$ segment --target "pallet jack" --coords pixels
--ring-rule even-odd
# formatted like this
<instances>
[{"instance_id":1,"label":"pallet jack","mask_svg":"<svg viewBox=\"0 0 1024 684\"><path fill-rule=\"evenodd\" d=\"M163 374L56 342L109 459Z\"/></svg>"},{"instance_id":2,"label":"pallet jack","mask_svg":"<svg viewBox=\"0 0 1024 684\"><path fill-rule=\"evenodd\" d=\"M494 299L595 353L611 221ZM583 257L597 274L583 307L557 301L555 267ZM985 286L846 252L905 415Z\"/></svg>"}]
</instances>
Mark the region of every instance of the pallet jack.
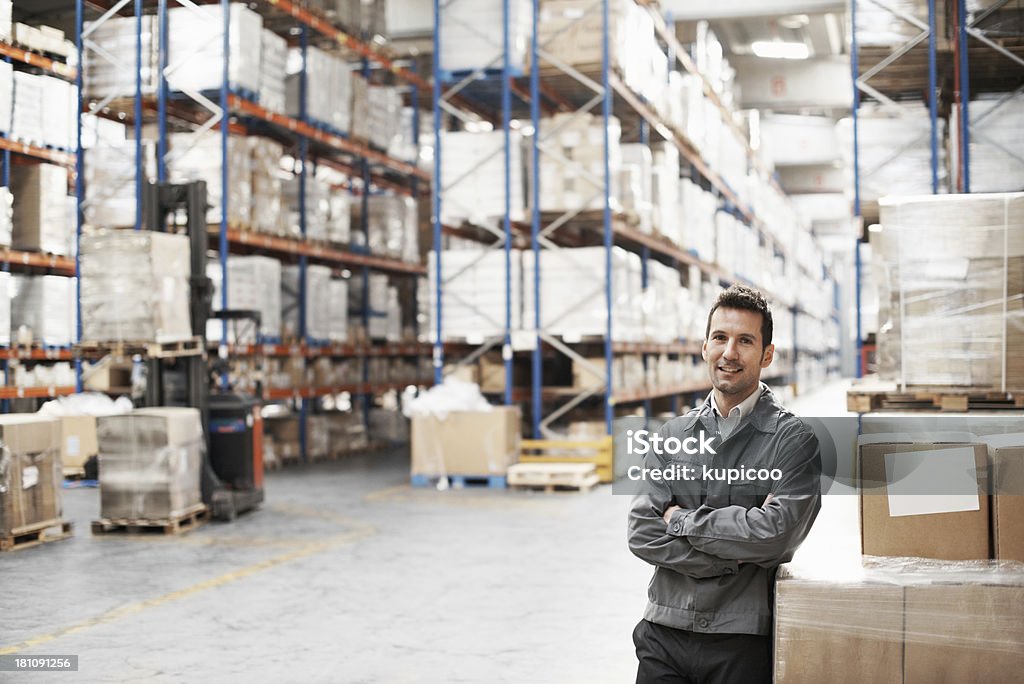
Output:
<instances>
[{"instance_id":1,"label":"pallet jack","mask_svg":"<svg viewBox=\"0 0 1024 684\"><path fill-rule=\"evenodd\" d=\"M147 358L145 404L152 406L187 406L199 409L206 439L201 488L203 500L214 519L231 521L240 513L255 509L264 499L263 477L262 422L258 387L256 396L233 392L211 378L211 369L219 378L225 370L226 362L219 358L210 368L205 355L171 358ZM183 214L190 243L190 315L193 335L205 341L207 323L209 319L253 320L259 330L259 311L212 311L213 284L206 274L208 239L206 215L207 193L205 180L183 183L148 183L143 192L144 224L148 230L166 232L170 225L179 226Z\"/></svg>"}]
</instances>

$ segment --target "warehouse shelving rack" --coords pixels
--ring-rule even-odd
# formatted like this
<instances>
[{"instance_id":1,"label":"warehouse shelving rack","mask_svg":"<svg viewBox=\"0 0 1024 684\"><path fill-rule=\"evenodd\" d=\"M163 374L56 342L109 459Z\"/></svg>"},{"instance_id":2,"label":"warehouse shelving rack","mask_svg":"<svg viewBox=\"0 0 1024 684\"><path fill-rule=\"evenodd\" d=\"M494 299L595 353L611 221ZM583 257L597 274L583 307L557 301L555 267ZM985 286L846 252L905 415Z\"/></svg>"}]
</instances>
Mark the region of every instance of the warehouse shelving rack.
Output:
<instances>
[{"instance_id":1,"label":"warehouse shelving rack","mask_svg":"<svg viewBox=\"0 0 1024 684\"><path fill-rule=\"evenodd\" d=\"M923 18L879 0L851 0L851 64L853 87L852 121L853 127L854 220L863 232L864 222L861 189L862 180L882 167L862 171L860 161L859 111L863 94L886 106L890 106L897 110L895 98L920 85L920 75L912 71L910 83L895 80L889 87L902 91L898 94L888 94L868 81L882 77L889 73L904 74L909 70L899 68L900 59L914 51L920 52L919 45L927 40L926 60L929 116L930 166L932 193L939 191L939 153L936 22L936 0L926 0L927 17ZM877 61L865 71L861 71L861 52L858 40L857 27L858 8L868 3L879 7L898 19L918 29L917 33L884 54L873 55ZM854 249L855 271L855 292L856 376L863 377L863 329L861 313L861 292L863 272L861 245L864 235L857 234ZM906 148L919 142L920 137L907 142L893 153L890 159L896 158Z\"/></svg>"},{"instance_id":2,"label":"warehouse shelving rack","mask_svg":"<svg viewBox=\"0 0 1024 684\"><path fill-rule=\"evenodd\" d=\"M501 344L506 378L504 401L529 403L532 409L530 419L533 437L552 437L551 424L594 396L603 399L605 429L610 433L617 406L642 402L647 416L651 415L651 399L670 397L676 413L680 396L696 397L710 389L710 383L696 382L670 387L627 390L615 388L612 381L612 358L622 353L655 354L700 355L699 343L682 340L669 345L618 342L612 329L611 254L615 245L641 255L643 284L646 289L647 260L654 258L676 267L696 266L704 277L724 284L745 283L744 279L661 238L640 232L611 210L607 123L613 114L639 131L642 142L653 131L665 140L675 144L693 175L721 197L722 209L735 213L784 259L792 255L768 233L766 226L704 159L697 147L627 86L609 63L608 0L593 1L588 12L601 13L603 59L597 68L577 68L552 60L538 40L539 1L533 0L528 95L508 66L509 0L504 0L503 63L488 74L486 66L456 80L441 70L439 62L444 11L459 0L436 1L434 46L435 176L440 179L444 123L441 116L451 93L458 93L488 109L500 97L500 121L493 116L489 123L505 132L506 148L493 153L505 155L506 214L499 218L504 231L489 229L495 240L481 251L503 247L508 252L514 240L524 245L527 236L537 264L544 251L582 244L565 236L567 226L589 230L589 244L599 244L605 248L605 268L602 276L606 318L606 333L595 343L602 349L605 362L603 385L592 390L544 386L541 375L542 355L551 351L585 363L577 343L569 343L541 328L540 269L523 275L533 279L534 321L523 321L533 339L512 349L508 268L504 274L506 285L505 330L501 340L491 339L454 365L476 361L485 351ZM596 212L569 211L552 218L539 210L539 186L533 183L528 227L512 221L509 215L509 135L511 120L530 118L533 176L539 178L539 156L544 153L541 110L583 114L599 110L604 127L605 168L602 178L591 178L594 191L603 197L603 209ZM446 188L438 185L434 195L434 247L436 260L435 371L438 382L443 374L446 348L453 351L457 345L445 345L441 311L444 295L441 262L442 248L440 218ZM666 59L703 79L704 91L726 115L725 120L735 127L731 115L676 38L667 22L650 6L657 33L667 51ZM529 391L512 386L512 361L515 350L530 349L531 379ZM748 144L747 152L756 168L766 171ZM456 82L446 92L440 84L447 78ZM513 94L530 108L513 107ZM491 88L472 86L486 82L492 76ZM795 313L801 310L797 303L786 304ZM542 70L541 61L548 61L549 67Z\"/></svg>"},{"instance_id":3,"label":"warehouse shelving rack","mask_svg":"<svg viewBox=\"0 0 1024 684\"><path fill-rule=\"evenodd\" d=\"M27 347L14 345L12 333L12 345L0 349L0 365L6 384L0 387L0 414L9 412L11 399L44 399L72 394L79 390L77 386L17 387L10 385L9 361L70 362L74 359L70 349L47 347L37 344ZM76 156L73 151L32 144L11 138L8 134L0 133L0 165L0 186L9 186L11 166L15 157L30 162L46 162L73 169L76 164ZM0 248L0 271L75 276L77 271L77 261L72 257L4 248ZM0 41L0 58L9 63L27 66L75 82L78 70L65 63L39 54L4 41Z\"/></svg>"},{"instance_id":4,"label":"warehouse shelving rack","mask_svg":"<svg viewBox=\"0 0 1024 684\"><path fill-rule=\"evenodd\" d=\"M135 128L135 179L137 206L134 229L142 228L140 192L147 179L143 170L142 123L153 122L157 128L157 181L167 180L168 139L171 125L183 125L200 134L219 137L221 157L221 217L219 225L211 226L211 248L218 250L222 272L221 307L227 307L228 289L226 261L229 253L261 253L297 262L300 267L299 318L300 344L282 345L275 340L262 340L256 345L228 345L226 324L218 348L218 354L348 358L362 359L362 380L334 388L303 387L264 390L265 401L295 400L299 411L301 453L306 456L306 425L311 399L343 391L363 395L368 405L370 395L402 387L394 384L375 385L367 382L367 360L375 356L422 356L422 345L324 345L307 334L305 303L306 266L316 262L338 269L358 269L362 272L365 298L367 274L370 270L404 276L424 275L424 264L372 254L362 247L346 249L306 240L306 179L310 169L321 163L346 173L349 189L363 197L379 189L418 197L421 183L432 178L413 161L396 159L346 135L317 126L305 116L307 87L305 55L313 33L319 42L361 57L366 71L371 63L417 89L430 84L379 50L291 0L266 0L247 4L277 30L288 30L295 46L295 33L303 56L298 118L263 108L253 94L233 89L229 81L231 3L226 0L191 2L187 0L117 0L92 25L92 30L112 17L134 16L139 27L135 48L134 91L125 98L109 97L100 102L87 103L78 72L80 109L126 122ZM228 138L233 135L264 135L281 141L294 150L299 187L300 238L286 238L245 231L229 223L227 206L230 168L227 162ZM172 93L167 76L174 65L168 63L168 8L193 6L217 3L222 9L222 64L219 89L212 92ZM158 61L155 96L142 94L141 18L155 9L158 25ZM85 0L76 0L76 23L80 65L86 52L92 51L84 24ZM79 237L82 229L83 162L79 117ZM364 205L361 227L365 238L367 215Z\"/></svg>"}]
</instances>

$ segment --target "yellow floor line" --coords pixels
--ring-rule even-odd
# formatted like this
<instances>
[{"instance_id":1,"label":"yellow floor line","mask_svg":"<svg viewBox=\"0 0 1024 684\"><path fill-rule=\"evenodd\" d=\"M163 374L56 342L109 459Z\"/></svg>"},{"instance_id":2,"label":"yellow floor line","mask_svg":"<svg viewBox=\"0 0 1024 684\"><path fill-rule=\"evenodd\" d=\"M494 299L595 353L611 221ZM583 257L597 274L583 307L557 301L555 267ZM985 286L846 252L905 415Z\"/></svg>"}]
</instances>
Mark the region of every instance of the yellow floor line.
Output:
<instances>
[{"instance_id":1,"label":"yellow floor line","mask_svg":"<svg viewBox=\"0 0 1024 684\"><path fill-rule=\"evenodd\" d=\"M50 633L36 636L11 646L0 648L0 655L15 654L98 625L107 624L138 613L210 590L253 575L268 569L325 551L331 548L353 542L374 534L377 530L367 524L356 529L322 541L307 544L295 550L220 576L165 595L113 609L96 617L88 619Z\"/></svg>"}]
</instances>

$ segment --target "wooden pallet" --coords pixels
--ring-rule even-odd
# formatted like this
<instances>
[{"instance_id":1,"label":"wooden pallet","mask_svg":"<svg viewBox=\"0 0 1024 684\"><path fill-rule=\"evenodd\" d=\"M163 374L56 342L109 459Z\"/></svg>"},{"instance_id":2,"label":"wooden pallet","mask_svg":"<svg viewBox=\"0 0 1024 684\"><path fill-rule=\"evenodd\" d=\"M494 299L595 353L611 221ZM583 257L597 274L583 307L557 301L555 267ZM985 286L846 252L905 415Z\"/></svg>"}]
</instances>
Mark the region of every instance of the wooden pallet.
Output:
<instances>
[{"instance_id":1,"label":"wooden pallet","mask_svg":"<svg viewBox=\"0 0 1024 684\"><path fill-rule=\"evenodd\" d=\"M0 552L15 551L51 542L63 540L69 538L73 535L73 523L58 518L44 522L13 529L8 536L0 536Z\"/></svg>"},{"instance_id":2,"label":"wooden pallet","mask_svg":"<svg viewBox=\"0 0 1024 684\"><path fill-rule=\"evenodd\" d=\"M185 340L165 342L139 341L113 341L109 342L85 341L75 345L75 355L80 356L99 356L110 355L126 358L137 354L155 358L166 358L192 356L197 356L205 353L205 341L200 337L196 336Z\"/></svg>"},{"instance_id":3,"label":"wooden pallet","mask_svg":"<svg viewBox=\"0 0 1024 684\"><path fill-rule=\"evenodd\" d=\"M508 467L508 483L512 488L541 489L547 492L553 492L557 490L569 490L587 492L599 483L600 479L593 464L583 463L521 463Z\"/></svg>"},{"instance_id":4,"label":"wooden pallet","mask_svg":"<svg viewBox=\"0 0 1024 684\"><path fill-rule=\"evenodd\" d=\"M876 411L924 411L957 412L1003 410L1024 410L1024 393L965 388L919 387L909 387L900 391L894 386L876 385L854 386L847 392L847 411L865 413Z\"/></svg>"},{"instance_id":5,"label":"wooden pallet","mask_svg":"<svg viewBox=\"0 0 1024 684\"><path fill-rule=\"evenodd\" d=\"M92 522L91 528L93 535L112 534L123 534L134 535L143 534L166 535L175 535L184 533L199 527L207 522L209 518L209 513L205 504L196 504L177 516L163 519L116 519L104 518Z\"/></svg>"},{"instance_id":6,"label":"wooden pallet","mask_svg":"<svg viewBox=\"0 0 1024 684\"><path fill-rule=\"evenodd\" d=\"M581 441L571 440L522 440L519 463L565 463L590 464L594 466L600 482L608 483L613 481L613 437L608 436L598 439Z\"/></svg>"}]
</instances>

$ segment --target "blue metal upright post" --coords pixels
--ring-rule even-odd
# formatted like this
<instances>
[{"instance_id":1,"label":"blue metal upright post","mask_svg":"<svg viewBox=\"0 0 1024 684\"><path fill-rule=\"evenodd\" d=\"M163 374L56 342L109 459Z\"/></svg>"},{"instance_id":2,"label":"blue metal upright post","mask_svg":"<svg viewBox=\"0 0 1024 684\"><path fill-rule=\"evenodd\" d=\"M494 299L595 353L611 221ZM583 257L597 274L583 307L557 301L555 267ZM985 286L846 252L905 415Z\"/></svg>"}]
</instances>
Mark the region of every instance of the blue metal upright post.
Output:
<instances>
[{"instance_id":1,"label":"blue metal upright post","mask_svg":"<svg viewBox=\"0 0 1024 684\"><path fill-rule=\"evenodd\" d=\"M607 314L604 347L606 384L605 389L605 410L606 428L608 435L612 433L614 416L612 372L613 368L612 324L613 314L612 250L613 244L610 201L611 173L609 155L610 148L609 127L612 110L612 100L609 76L609 0L602 0L601 6L602 18L602 71L601 78L603 90L602 115L604 152L603 157L604 184L603 211L603 219L606 279L606 308Z\"/></svg>"},{"instance_id":2,"label":"blue metal upright post","mask_svg":"<svg viewBox=\"0 0 1024 684\"><path fill-rule=\"evenodd\" d=\"M936 31L935 0L928 0L928 21L929 29L928 50L929 72L929 104L930 126L931 177L933 194L938 193L938 144L937 101L938 97L936 68Z\"/></svg>"},{"instance_id":3,"label":"blue metal upright post","mask_svg":"<svg viewBox=\"0 0 1024 684\"><path fill-rule=\"evenodd\" d=\"M229 82L230 72L229 68L230 50L230 0L221 0L223 33L222 40L222 77L220 91L220 105L222 112L222 118L220 122L221 150L221 187L219 241L219 253L221 269L221 307L225 310L229 309L228 298L229 281L227 264L229 247L227 237L228 221L229 170L228 163L229 128ZM221 346L226 349L228 342L228 322L224 320L221 327ZM226 389L229 383L228 373L224 371L221 375L221 386Z\"/></svg>"},{"instance_id":4,"label":"blue metal upright post","mask_svg":"<svg viewBox=\"0 0 1024 684\"><path fill-rule=\"evenodd\" d=\"M81 304L80 245L82 229L82 204L84 200L84 156L82 144L83 74L84 70L83 52L84 0L76 0L75 31L76 52L78 57L76 75L77 102L75 127L76 133L75 185L76 201L75 224L75 259L76 295L75 299L76 317L75 341L80 344L82 335ZM83 388L81 359L75 358L76 392L82 392ZM4 172L6 176L10 160L8 154L4 163Z\"/></svg>"},{"instance_id":5,"label":"blue metal upright post","mask_svg":"<svg viewBox=\"0 0 1024 684\"><path fill-rule=\"evenodd\" d=\"M853 136L854 209L854 221L861 218L859 161L859 131L858 112L860 101L860 90L857 85L859 74L859 61L856 17L858 0L851 0L851 62L853 93L852 112ZM861 234L855 235L855 248L854 252L855 262L855 291L856 377L863 377L862 358L863 341L862 336L861 289L862 281L862 270L860 252ZM860 230L864 230L861 224Z\"/></svg>"},{"instance_id":6,"label":"blue metal upright post","mask_svg":"<svg viewBox=\"0 0 1024 684\"><path fill-rule=\"evenodd\" d=\"M435 264L435 298L434 311L436 336L433 348L434 383L440 385L443 379L444 351L442 333L442 253L441 200L442 187L441 160L442 151L441 138L441 69L440 58L441 16L440 0L433 0L434 22L433 47L432 61L433 73L432 85L433 89L432 100L434 136L434 172L432 182L432 227Z\"/></svg>"},{"instance_id":7,"label":"blue metal upright post","mask_svg":"<svg viewBox=\"0 0 1024 684\"><path fill-rule=\"evenodd\" d=\"M301 239L306 241L307 231L307 222L306 189L308 153L308 139L304 136L299 136L299 223ZM306 304L308 257L302 254L299 258L298 289L298 332L304 348L309 345ZM308 28L302 24L300 35L301 66L299 76L299 119L306 124L308 116ZM298 399L299 415L299 443L302 462L309 462L308 446L308 416L309 408L307 400L302 396Z\"/></svg>"},{"instance_id":8,"label":"blue metal upright post","mask_svg":"<svg viewBox=\"0 0 1024 684\"><path fill-rule=\"evenodd\" d=\"M142 34L143 0L134 0L134 9L136 24L135 59L135 83L134 116L135 154L136 193L135 230L141 230L142 223L143 186L145 182L144 173L144 163L142 137L143 126L142 91ZM83 68L79 65L79 71Z\"/></svg>"},{"instance_id":9,"label":"blue metal upright post","mask_svg":"<svg viewBox=\"0 0 1024 684\"><path fill-rule=\"evenodd\" d=\"M361 207L360 222L365 246L368 252L370 247L369 230L369 200L372 180L369 164L366 157L361 157L360 164L362 183ZM372 395L367 391L369 383L369 358L364 355L361 359L361 381L363 385L361 399L364 421L369 436L370 430L369 414L372 403ZM369 325L371 314L376 314L370 307L370 272L368 267L364 265L361 269L362 283L362 311L363 325L369 340ZM363 58L362 63L361 75L367 82L367 91L369 90L370 68L368 59Z\"/></svg>"},{"instance_id":10,"label":"blue metal upright post","mask_svg":"<svg viewBox=\"0 0 1024 684\"><path fill-rule=\"evenodd\" d=\"M502 122L504 141L504 213L503 218L504 240L505 270L505 326L502 352L505 374L504 400L506 405L512 404L513 390L513 358L510 333L512 316L511 249L512 238L511 231L511 108L510 31L509 0L503 0L503 50L501 96L502 102Z\"/></svg>"},{"instance_id":11,"label":"blue metal upright post","mask_svg":"<svg viewBox=\"0 0 1024 684\"><path fill-rule=\"evenodd\" d=\"M541 229L539 144L541 129L538 34L539 26L539 0L532 0L532 11L530 93L530 108L533 133L531 137L531 161L533 182L531 189L531 247L534 259L534 272L533 277L535 341L531 356L531 380L532 434L535 439L542 439L541 422L543 412L542 399L542 352L540 332L542 323L541 310L540 279L541 255L539 235Z\"/></svg>"},{"instance_id":12,"label":"blue metal upright post","mask_svg":"<svg viewBox=\"0 0 1024 684\"><path fill-rule=\"evenodd\" d=\"M969 111L970 89L966 0L957 0L958 24L958 47L960 66L960 115L959 120L961 147L962 181L962 192L970 193L970 120Z\"/></svg>"},{"instance_id":13,"label":"blue metal upright post","mask_svg":"<svg viewBox=\"0 0 1024 684\"><path fill-rule=\"evenodd\" d=\"M419 149L420 123L419 100L419 88L414 82L411 86L412 120L412 137L414 156L408 162L415 166L419 167ZM418 343L420 330L419 321L419 282L417 278L413 283L412 291L413 331L414 337ZM413 174L410 183L412 197L417 209L417 231L418 233L419 199L419 179ZM416 61L412 60L410 70L414 74L418 74Z\"/></svg>"},{"instance_id":14,"label":"blue metal upright post","mask_svg":"<svg viewBox=\"0 0 1024 684\"><path fill-rule=\"evenodd\" d=\"M164 73L168 64L168 15L167 0L159 0L158 7L158 72L157 89L158 128L157 151L157 178L159 182L167 181L166 158L168 150L167 108L168 88Z\"/></svg>"}]
</instances>

